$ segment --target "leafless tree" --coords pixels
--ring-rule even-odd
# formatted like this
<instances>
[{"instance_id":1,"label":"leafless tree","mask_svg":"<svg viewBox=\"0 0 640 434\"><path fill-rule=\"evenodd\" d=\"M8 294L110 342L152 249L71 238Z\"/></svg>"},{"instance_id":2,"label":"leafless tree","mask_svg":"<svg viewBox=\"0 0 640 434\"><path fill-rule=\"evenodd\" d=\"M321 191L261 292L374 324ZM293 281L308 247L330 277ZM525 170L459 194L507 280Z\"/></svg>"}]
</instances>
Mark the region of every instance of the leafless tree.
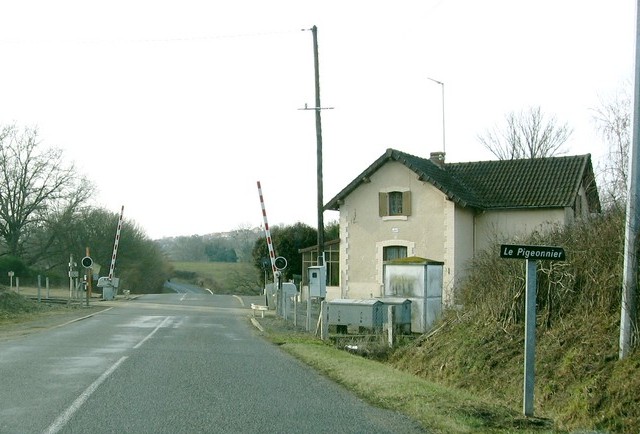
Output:
<instances>
[{"instance_id":1,"label":"leafless tree","mask_svg":"<svg viewBox=\"0 0 640 434\"><path fill-rule=\"evenodd\" d=\"M93 189L90 183L78 174L73 164L67 162L63 159L61 150L52 148L41 151L37 130L33 128L19 129L15 124L0 128L0 237L4 242L4 252L19 257L23 255L26 242L32 234L45 227L52 216L68 215L89 197Z\"/></svg>"},{"instance_id":2,"label":"leafless tree","mask_svg":"<svg viewBox=\"0 0 640 434\"><path fill-rule=\"evenodd\" d=\"M605 207L624 207L626 202L628 175L629 153L631 144L632 100L629 90L630 85L626 85L609 100L601 100L599 108L594 109L594 118L597 130L601 135L607 146L608 150L604 161L599 169L600 175L599 189L601 193L601 199Z\"/></svg>"},{"instance_id":3,"label":"leafless tree","mask_svg":"<svg viewBox=\"0 0 640 434\"><path fill-rule=\"evenodd\" d=\"M572 129L565 123L560 125L554 116L545 116L539 107L533 107L519 112L511 112L505 116L505 126L497 126L478 136L479 141L500 160L506 160L526 158L538 158L559 155L565 152L564 145L572 133Z\"/></svg>"}]
</instances>

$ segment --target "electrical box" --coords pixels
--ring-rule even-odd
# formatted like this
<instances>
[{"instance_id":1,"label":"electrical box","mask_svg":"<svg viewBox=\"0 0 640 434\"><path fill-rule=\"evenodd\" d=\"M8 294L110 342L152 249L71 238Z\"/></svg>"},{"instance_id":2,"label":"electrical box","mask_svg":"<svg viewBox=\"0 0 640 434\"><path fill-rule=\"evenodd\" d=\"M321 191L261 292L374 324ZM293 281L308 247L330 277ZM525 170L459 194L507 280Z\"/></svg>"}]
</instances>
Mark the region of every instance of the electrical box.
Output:
<instances>
[{"instance_id":1,"label":"electrical box","mask_svg":"<svg viewBox=\"0 0 640 434\"><path fill-rule=\"evenodd\" d=\"M290 282L284 282L286 283L282 283L282 288L283 296L286 297L290 297L295 296L299 293L295 284Z\"/></svg>"},{"instance_id":2,"label":"electrical box","mask_svg":"<svg viewBox=\"0 0 640 434\"><path fill-rule=\"evenodd\" d=\"M311 297L326 298L326 266L308 266L309 286L309 293Z\"/></svg>"},{"instance_id":3,"label":"electrical box","mask_svg":"<svg viewBox=\"0 0 640 434\"><path fill-rule=\"evenodd\" d=\"M329 326L336 326L337 333L347 333L349 327L357 327L359 332L365 330L374 331L378 331L382 330L383 322L383 309L384 305L380 300L374 299L333 299L328 304L328 322Z\"/></svg>"},{"instance_id":4,"label":"electrical box","mask_svg":"<svg viewBox=\"0 0 640 434\"><path fill-rule=\"evenodd\" d=\"M441 314L442 308L443 274L443 262L416 257L411 257L384 262L384 291L385 297L399 297L409 299L411 303L411 332L424 333L430 330Z\"/></svg>"},{"instance_id":5,"label":"electrical box","mask_svg":"<svg viewBox=\"0 0 640 434\"><path fill-rule=\"evenodd\" d=\"M100 277L98 278L97 287L101 288L109 286L116 288L118 288L119 284L119 278L114 277L114 278L109 279L111 278L104 276L106 277Z\"/></svg>"},{"instance_id":6,"label":"electrical box","mask_svg":"<svg viewBox=\"0 0 640 434\"><path fill-rule=\"evenodd\" d=\"M388 315L387 306L394 306L395 312L393 327L398 331L404 334L411 334L411 325L412 321L411 314L411 300L402 298L392 297L387 297L378 299L384 304L383 315L383 322L388 323Z\"/></svg>"}]
</instances>

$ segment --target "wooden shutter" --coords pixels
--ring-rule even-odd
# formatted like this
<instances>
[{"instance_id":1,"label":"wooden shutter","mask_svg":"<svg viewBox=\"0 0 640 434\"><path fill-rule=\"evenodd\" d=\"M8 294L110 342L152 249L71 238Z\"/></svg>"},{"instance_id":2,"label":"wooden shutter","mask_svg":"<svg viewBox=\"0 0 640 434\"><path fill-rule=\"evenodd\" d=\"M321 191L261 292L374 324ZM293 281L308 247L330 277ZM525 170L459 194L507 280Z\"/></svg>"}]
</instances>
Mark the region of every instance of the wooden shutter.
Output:
<instances>
[{"instance_id":1,"label":"wooden shutter","mask_svg":"<svg viewBox=\"0 0 640 434\"><path fill-rule=\"evenodd\" d=\"M402 214L402 215L406 216L410 216L411 214L411 193L410 191L406 191L404 192L403 193Z\"/></svg>"},{"instance_id":2,"label":"wooden shutter","mask_svg":"<svg viewBox=\"0 0 640 434\"><path fill-rule=\"evenodd\" d=\"M389 215L388 202L388 194L383 192L379 192L379 216L381 217Z\"/></svg>"}]
</instances>

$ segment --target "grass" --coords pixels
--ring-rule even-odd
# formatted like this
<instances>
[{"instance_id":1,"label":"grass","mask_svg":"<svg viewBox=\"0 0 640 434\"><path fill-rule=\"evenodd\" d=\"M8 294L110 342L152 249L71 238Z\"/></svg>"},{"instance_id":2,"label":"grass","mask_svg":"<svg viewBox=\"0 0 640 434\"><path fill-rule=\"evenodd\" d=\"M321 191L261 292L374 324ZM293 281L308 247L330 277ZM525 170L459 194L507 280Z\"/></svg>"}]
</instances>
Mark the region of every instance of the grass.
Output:
<instances>
[{"instance_id":1,"label":"grass","mask_svg":"<svg viewBox=\"0 0 640 434\"><path fill-rule=\"evenodd\" d=\"M270 315L258 321L265 329L265 336L284 350L355 393L363 399L374 405L402 413L419 422L430 433L553 433L553 423L549 420L537 418L526 418L513 409L487 399L479 399L477 395L461 389L444 386L393 367L387 363L372 360L346 352L307 334L296 332L280 319Z\"/></svg>"},{"instance_id":2,"label":"grass","mask_svg":"<svg viewBox=\"0 0 640 434\"><path fill-rule=\"evenodd\" d=\"M50 304L45 301L38 302L27 297L38 294L36 288L22 288L20 294L13 290L0 286L0 328L5 335L23 334L30 329L46 327L59 322L76 318L80 308L83 315L104 309L95 305L87 308L80 304L69 305L63 304ZM52 290L50 296L55 297L60 296ZM61 292L65 292L62 290L55 290ZM68 297L68 289L66 293Z\"/></svg>"},{"instance_id":3,"label":"grass","mask_svg":"<svg viewBox=\"0 0 640 434\"><path fill-rule=\"evenodd\" d=\"M261 290L260 275L253 265L248 263L195 262L172 262L174 273L174 279L188 283L204 286L216 293L221 294L254 295L259 294Z\"/></svg>"}]
</instances>

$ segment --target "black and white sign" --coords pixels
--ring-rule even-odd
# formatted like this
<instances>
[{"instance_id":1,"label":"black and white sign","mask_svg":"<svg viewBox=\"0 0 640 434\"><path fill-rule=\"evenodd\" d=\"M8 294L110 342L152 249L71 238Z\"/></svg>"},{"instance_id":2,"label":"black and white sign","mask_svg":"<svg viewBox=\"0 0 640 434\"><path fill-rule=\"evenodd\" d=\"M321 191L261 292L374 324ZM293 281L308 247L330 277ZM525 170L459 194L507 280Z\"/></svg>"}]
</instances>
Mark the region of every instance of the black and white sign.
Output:
<instances>
[{"instance_id":1,"label":"black and white sign","mask_svg":"<svg viewBox=\"0 0 640 434\"><path fill-rule=\"evenodd\" d=\"M500 250L500 257L505 258L541 260L549 260L564 261L566 258L565 252L562 247L540 246L514 245L501 245Z\"/></svg>"}]
</instances>

